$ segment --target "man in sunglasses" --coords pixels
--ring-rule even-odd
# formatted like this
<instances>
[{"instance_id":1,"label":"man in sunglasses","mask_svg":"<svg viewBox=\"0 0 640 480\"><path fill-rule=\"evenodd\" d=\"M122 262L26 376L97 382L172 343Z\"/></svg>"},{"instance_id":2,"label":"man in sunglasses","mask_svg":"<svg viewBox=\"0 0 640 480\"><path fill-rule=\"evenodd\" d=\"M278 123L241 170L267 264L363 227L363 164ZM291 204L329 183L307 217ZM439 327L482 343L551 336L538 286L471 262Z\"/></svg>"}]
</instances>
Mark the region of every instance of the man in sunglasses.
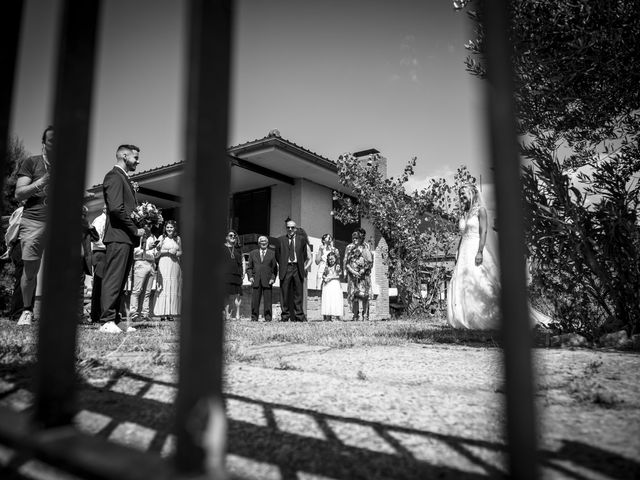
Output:
<instances>
[{"instance_id":1,"label":"man in sunglasses","mask_svg":"<svg viewBox=\"0 0 640 480\"><path fill-rule=\"evenodd\" d=\"M298 234L296 222L287 217L286 224L286 234L278 238L276 242L276 258L278 263L281 294L281 322L291 321L290 305L293 304L293 321L307 321L303 308L303 283L307 272L306 268L311 258L309 244L306 237Z\"/></svg>"}]
</instances>

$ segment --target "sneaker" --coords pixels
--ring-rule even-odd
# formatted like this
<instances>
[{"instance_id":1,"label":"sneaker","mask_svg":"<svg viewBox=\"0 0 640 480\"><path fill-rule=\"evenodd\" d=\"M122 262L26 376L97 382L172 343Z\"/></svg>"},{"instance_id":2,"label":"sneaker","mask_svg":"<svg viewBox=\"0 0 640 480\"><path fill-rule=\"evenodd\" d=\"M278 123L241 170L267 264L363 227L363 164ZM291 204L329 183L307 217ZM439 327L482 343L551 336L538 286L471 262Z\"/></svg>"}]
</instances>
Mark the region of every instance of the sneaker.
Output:
<instances>
[{"instance_id":1,"label":"sneaker","mask_svg":"<svg viewBox=\"0 0 640 480\"><path fill-rule=\"evenodd\" d=\"M24 310L21 315L19 321L18 319L17 325L31 325L33 320L33 312L28 310Z\"/></svg>"},{"instance_id":2,"label":"sneaker","mask_svg":"<svg viewBox=\"0 0 640 480\"><path fill-rule=\"evenodd\" d=\"M133 327L127 327L126 330L122 330L126 333L128 333L135 332L137 329Z\"/></svg>"},{"instance_id":3,"label":"sneaker","mask_svg":"<svg viewBox=\"0 0 640 480\"><path fill-rule=\"evenodd\" d=\"M99 331L109 333L121 333L124 331L118 327L113 321L111 321L104 323L99 329Z\"/></svg>"}]
</instances>

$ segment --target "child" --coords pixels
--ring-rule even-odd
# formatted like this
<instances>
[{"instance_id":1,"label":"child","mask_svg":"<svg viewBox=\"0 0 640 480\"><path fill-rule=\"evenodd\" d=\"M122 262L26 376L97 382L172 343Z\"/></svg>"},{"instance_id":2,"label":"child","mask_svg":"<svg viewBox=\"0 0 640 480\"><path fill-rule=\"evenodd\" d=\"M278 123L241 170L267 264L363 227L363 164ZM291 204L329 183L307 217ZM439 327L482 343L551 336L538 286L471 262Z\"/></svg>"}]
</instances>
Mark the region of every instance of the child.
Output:
<instances>
[{"instance_id":1,"label":"child","mask_svg":"<svg viewBox=\"0 0 640 480\"><path fill-rule=\"evenodd\" d=\"M328 321L332 321L332 316L336 316L339 321L343 313L343 295L340 281L341 269L338 263L338 256L332 251L327 255L326 264L322 278L322 291L321 310L324 320Z\"/></svg>"}]
</instances>

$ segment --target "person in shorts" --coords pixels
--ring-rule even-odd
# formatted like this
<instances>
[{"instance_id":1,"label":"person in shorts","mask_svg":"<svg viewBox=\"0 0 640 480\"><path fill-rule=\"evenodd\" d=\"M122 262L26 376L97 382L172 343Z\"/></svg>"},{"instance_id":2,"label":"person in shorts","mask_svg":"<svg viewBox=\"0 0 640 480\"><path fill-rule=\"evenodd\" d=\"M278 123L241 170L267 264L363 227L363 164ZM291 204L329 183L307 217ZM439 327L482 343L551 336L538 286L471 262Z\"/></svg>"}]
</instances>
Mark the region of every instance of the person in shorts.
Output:
<instances>
[{"instance_id":1,"label":"person in shorts","mask_svg":"<svg viewBox=\"0 0 640 480\"><path fill-rule=\"evenodd\" d=\"M54 143L54 126L48 126L42 134L42 154L30 157L23 161L17 173L15 197L18 201L25 202L19 232L19 236L22 253L23 267L23 272L21 280L21 287L24 309L17 325L30 325L33 320L33 302L35 295L37 276L41 263L44 247L47 210L47 192L50 179L51 155Z\"/></svg>"}]
</instances>

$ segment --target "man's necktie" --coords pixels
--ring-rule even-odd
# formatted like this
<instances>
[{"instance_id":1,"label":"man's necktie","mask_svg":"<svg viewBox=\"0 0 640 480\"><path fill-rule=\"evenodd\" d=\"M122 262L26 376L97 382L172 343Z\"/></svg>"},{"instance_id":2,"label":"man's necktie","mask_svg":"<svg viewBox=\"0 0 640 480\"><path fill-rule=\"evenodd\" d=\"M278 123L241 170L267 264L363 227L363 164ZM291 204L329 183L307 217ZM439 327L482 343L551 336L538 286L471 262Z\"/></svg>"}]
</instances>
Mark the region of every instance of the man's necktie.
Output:
<instances>
[{"instance_id":1,"label":"man's necktie","mask_svg":"<svg viewBox=\"0 0 640 480\"><path fill-rule=\"evenodd\" d=\"M264 259L264 250L260 250L261 263Z\"/></svg>"},{"instance_id":2,"label":"man's necktie","mask_svg":"<svg viewBox=\"0 0 640 480\"><path fill-rule=\"evenodd\" d=\"M294 244L293 238L290 238L289 241L289 254L288 258L289 262L294 262L295 259Z\"/></svg>"}]
</instances>

